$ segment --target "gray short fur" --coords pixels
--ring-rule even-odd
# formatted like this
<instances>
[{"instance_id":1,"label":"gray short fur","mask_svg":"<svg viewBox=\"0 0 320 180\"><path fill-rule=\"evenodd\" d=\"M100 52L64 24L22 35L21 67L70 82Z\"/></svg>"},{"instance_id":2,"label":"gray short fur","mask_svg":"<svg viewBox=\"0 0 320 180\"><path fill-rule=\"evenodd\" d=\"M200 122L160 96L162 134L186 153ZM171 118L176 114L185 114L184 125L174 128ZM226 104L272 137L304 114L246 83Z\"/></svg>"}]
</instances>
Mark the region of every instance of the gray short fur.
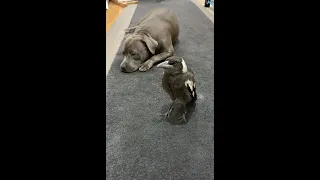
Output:
<instances>
[{"instance_id":1,"label":"gray short fur","mask_svg":"<svg viewBox=\"0 0 320 180\"><path fill-rule=\"evenodd\" d=\"M123 55L124 57L123 61L120 66L121 70L124 72L134 72L139 68L140 71L146 71L150 69L155 63L162 61L169 57L173 55L174 51L173 44L178 38L179 34L179 25L178 20L176 16L171 10L164 8L157 8L149 11L145 16L141 18L137 25L126 30Z\"/></svg>"}]
</instances>

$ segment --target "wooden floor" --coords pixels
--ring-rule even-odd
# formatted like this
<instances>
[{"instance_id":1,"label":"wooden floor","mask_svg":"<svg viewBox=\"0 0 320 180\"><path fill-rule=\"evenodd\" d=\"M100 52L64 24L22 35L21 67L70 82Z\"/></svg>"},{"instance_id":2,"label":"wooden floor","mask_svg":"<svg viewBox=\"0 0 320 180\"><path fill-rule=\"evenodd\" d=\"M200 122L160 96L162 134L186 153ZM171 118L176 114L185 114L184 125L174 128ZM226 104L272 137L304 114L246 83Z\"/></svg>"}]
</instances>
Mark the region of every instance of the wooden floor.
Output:
<instances>
[{"instance_id":1,"label":"wooden floor","mask_svg":"<svg viewBox=\"0 0 320 180\"><path fill-rule=\"evenodd\" d=\"M112 25L116 20L122 11L124 9L121 6L117 5L112 2L109 1L108 8L108 10L106 10L106 31L107 33L109 29L110 29Z\"/></svg>"}]
</instances>

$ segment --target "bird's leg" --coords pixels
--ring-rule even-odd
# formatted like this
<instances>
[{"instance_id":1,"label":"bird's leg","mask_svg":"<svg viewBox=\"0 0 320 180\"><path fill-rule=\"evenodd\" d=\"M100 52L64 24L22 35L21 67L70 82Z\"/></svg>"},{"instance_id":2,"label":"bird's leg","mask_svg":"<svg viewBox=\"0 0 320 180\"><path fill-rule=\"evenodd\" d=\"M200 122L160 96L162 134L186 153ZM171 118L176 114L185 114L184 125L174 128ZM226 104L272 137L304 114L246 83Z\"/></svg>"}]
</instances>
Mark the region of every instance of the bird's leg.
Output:
<instances>
[{"instance_id":1,"label":"bird's leg","mask_svg":"<svg viewBox=\"0 0 320 180\"><path fill-rule=\"evenodd\" d=\"M182 122L182 120L185 124L186 122L186 118L185 117L186 113L185 113L177 119L179 120L177 121Z\"/></svg>"},{"instance_id":2,"label":"bird's leg","mask_svg":"<svg viewBox=\"0 0 320 180\"><path fill-rule=\"evenodd\" d=\"M172 103L170 107L166 113L162 114L160 114L160 116L164 116L164 120L166 117L169 117L169 113L172 111L172 107L174 103Z\"/></svg>"}]
</instances>

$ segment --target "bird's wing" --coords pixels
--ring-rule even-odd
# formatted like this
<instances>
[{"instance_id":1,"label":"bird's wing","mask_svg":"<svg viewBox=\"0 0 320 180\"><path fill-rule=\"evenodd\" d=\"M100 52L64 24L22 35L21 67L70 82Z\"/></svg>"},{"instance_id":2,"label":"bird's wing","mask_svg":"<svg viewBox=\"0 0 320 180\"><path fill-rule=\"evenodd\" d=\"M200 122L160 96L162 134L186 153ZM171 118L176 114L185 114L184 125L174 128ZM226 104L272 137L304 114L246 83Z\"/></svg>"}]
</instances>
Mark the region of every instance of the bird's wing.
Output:
<instances>
[{"instance_id":1,"label":"bird's wing","mask_svg":"<svg viewBox=\"0 0 320 180\"><path fill-rule=\"evenodd\" d=\"M164 76L162 80L162 86L164 90L168 93L172 100L176 99L175 98L174 94L173 93L172 88L170 84L171 84L170 82L171 80L169 76Z\"/></svg>"},{"instance_id":2,"label":"bird's wing","mask_svg":"<svg viewBox=\"0 0 320 180\"><path fill-rule=\"evenodd\" d=\"M190 73L183 79L185 79L184 82L185 87L188 91L189 95L190 96L192 101L195 101L197 98L196 89L196 85L194 77L194 75Z\"/></svg>"},{"instance_id":3,"label":"bird's wing","mask_svg":"<svg viewBox=\"0 0 320 180\"><path fill-rule=\"evenodd\" d=\"M196 100L195 83L194 77L192 73L186 72L188 73L185 73L172 77L172 80L170 82L170 87L172 90L172 95L173 93L175 97L173 100L176 98L183 99L187 104L187 102L191 102Z\"/></svg>"}]
</instances>

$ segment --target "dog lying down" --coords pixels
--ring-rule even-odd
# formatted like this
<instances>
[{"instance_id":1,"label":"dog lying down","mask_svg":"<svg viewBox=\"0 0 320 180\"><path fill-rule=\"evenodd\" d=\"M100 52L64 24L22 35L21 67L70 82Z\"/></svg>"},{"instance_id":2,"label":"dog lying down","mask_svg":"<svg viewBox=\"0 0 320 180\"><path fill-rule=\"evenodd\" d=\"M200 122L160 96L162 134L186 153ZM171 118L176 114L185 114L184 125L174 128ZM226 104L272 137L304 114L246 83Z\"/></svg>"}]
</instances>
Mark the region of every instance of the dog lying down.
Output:
<instances>
[{"instance_id":1,"label":"dog lying down","mask_svg":"<svg viewBox=\"0 0 320 180\"><path fill-rule=\"evenodd\" d=\"M146 71L150 69L156 63L163 61L168 58L172 56L174 52L173 43L178 39L179 33L179 27L178 20L175 14L170 10L162 8L158 8L152 10L141 19L136 26L126 29L125 34L124 50L123 53L124 58L120 66L122 72L133 72L139 69L139 71Z\"/></svg>"}]
</instances>

